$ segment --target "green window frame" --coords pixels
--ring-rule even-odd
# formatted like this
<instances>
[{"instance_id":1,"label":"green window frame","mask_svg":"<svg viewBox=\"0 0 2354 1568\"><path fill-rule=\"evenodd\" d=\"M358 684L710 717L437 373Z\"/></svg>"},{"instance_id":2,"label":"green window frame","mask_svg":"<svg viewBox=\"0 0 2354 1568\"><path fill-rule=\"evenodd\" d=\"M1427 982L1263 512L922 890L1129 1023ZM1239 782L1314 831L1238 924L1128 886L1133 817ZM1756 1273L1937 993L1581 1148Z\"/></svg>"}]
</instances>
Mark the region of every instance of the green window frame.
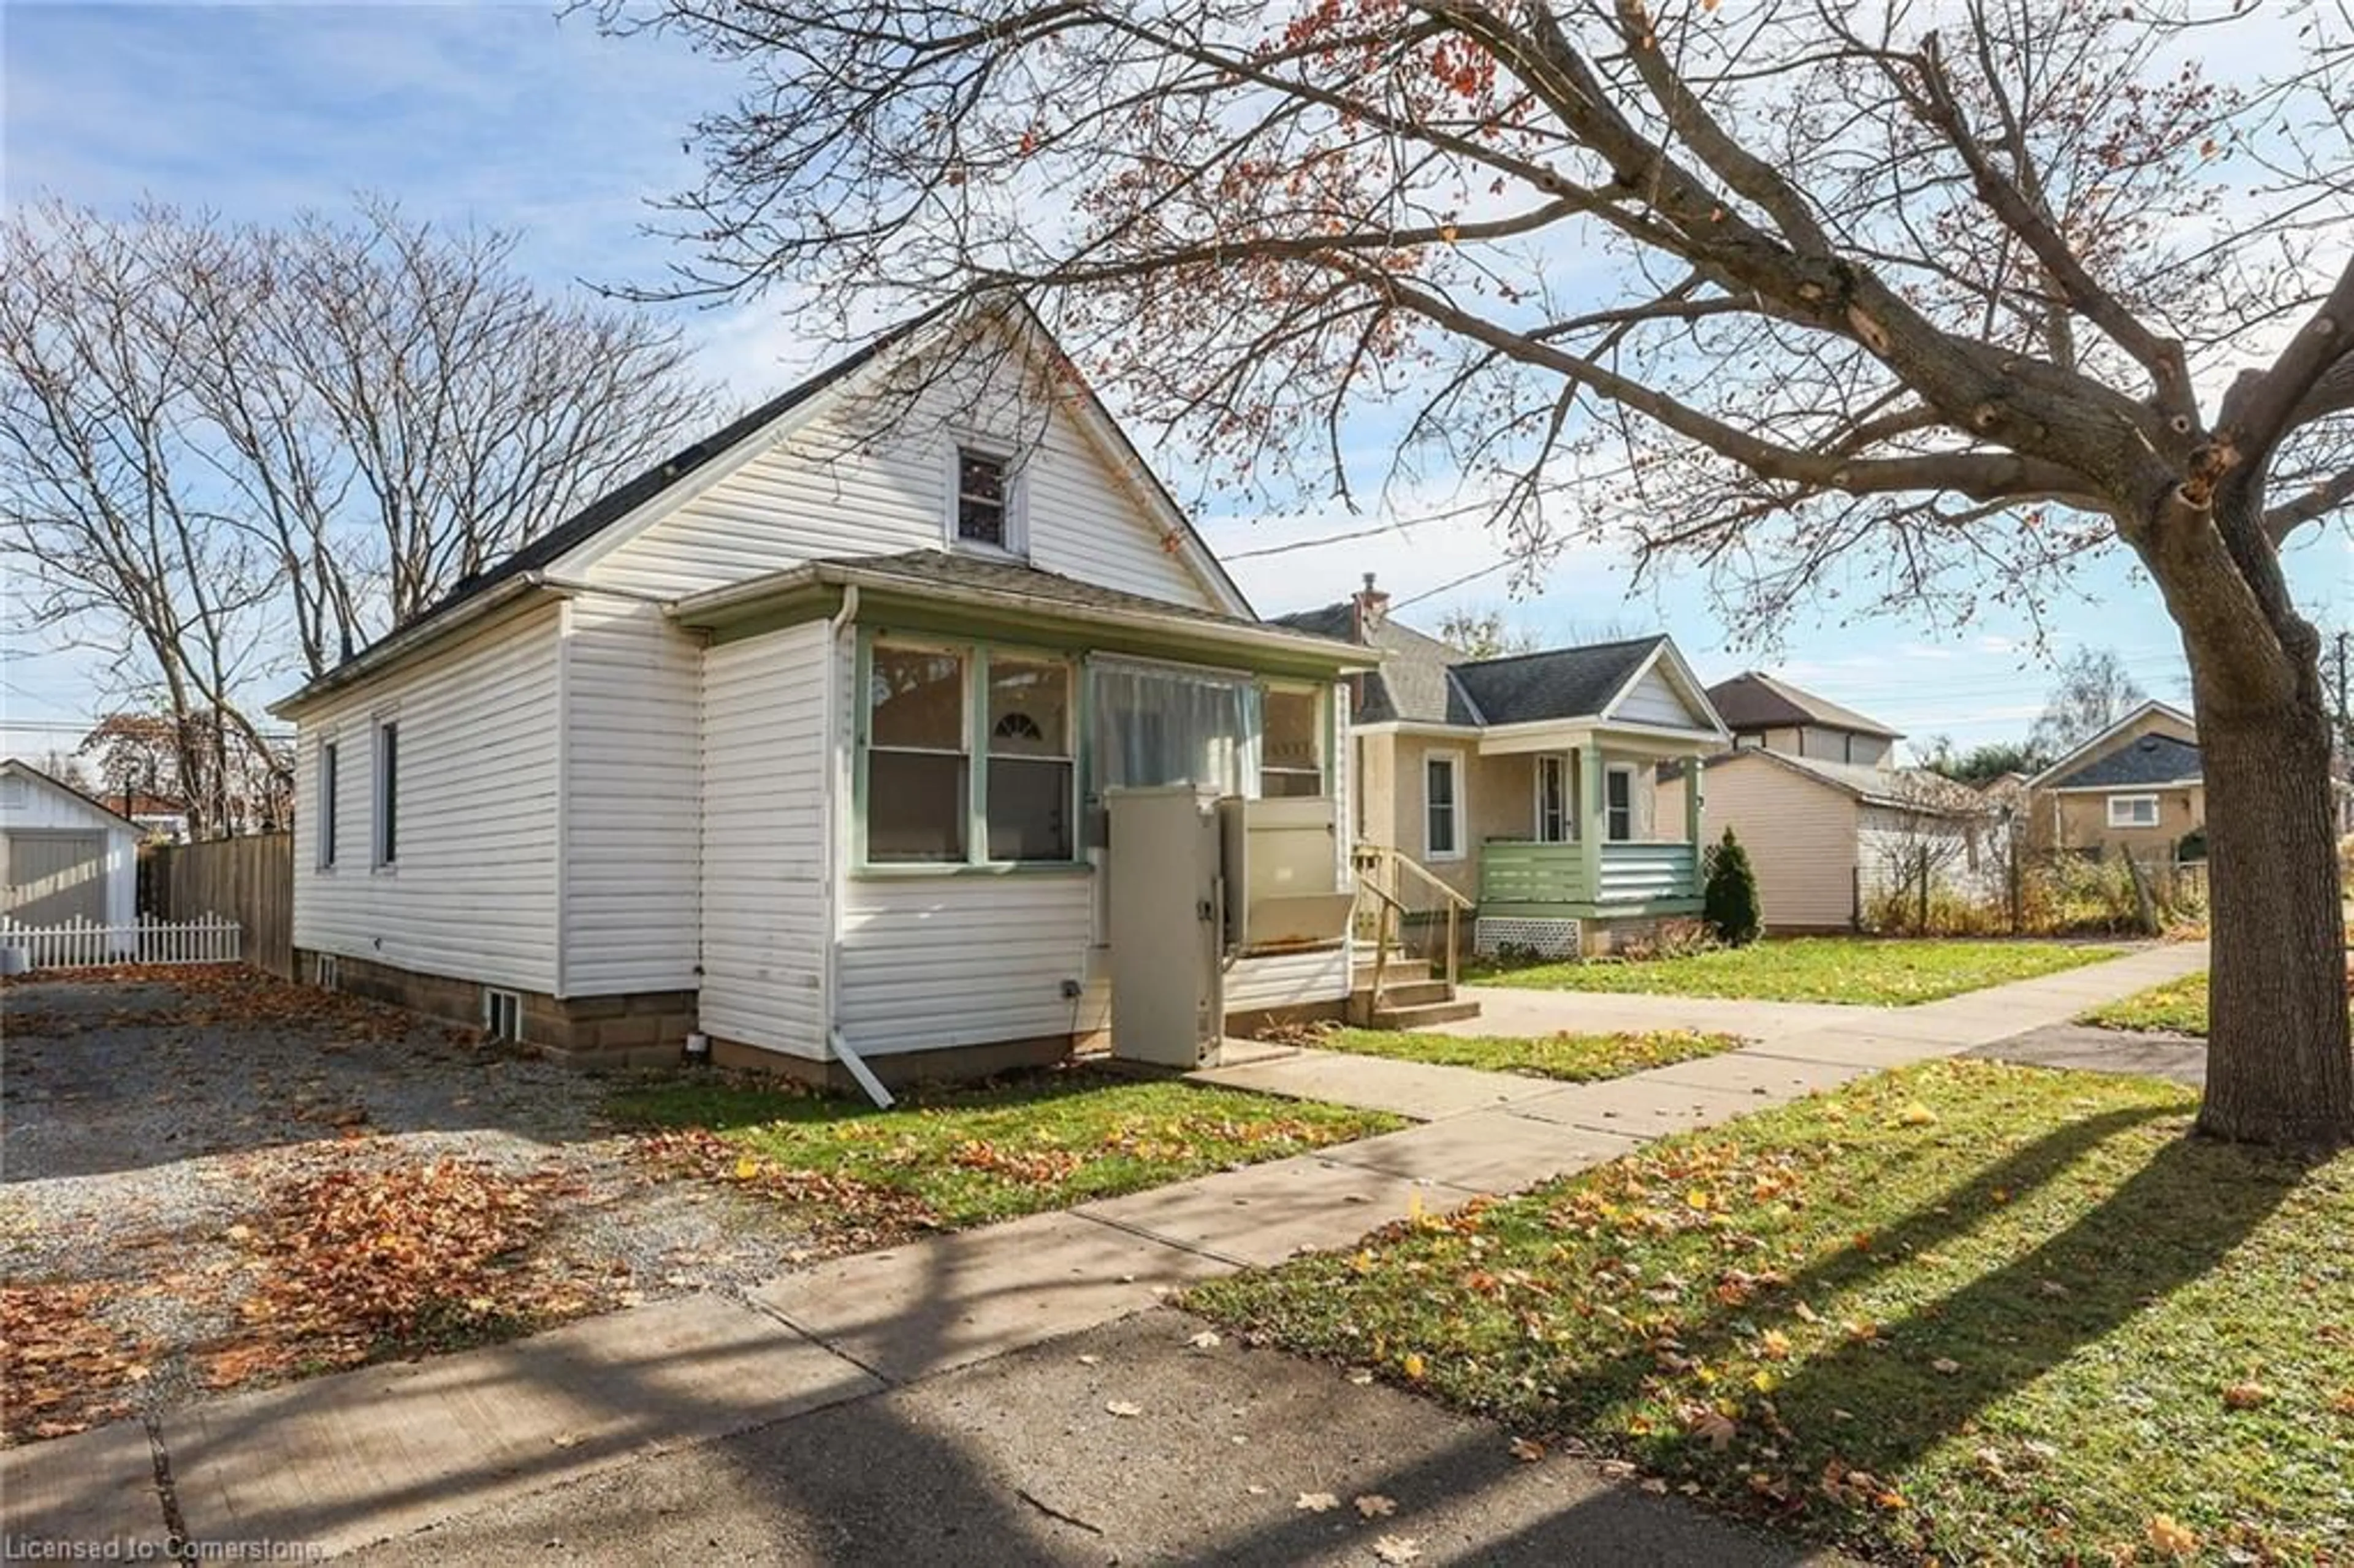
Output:
<instances>
[{"instance_id":1,"label":"green window frame","mask_svg":"<svg viewBox=\"0 0 2354 1568\"><path fill-rule=\"evenodd\" d=\"M891 632L862 629L857 644L854 685L854 866L861 875L910 875L1087 869L1079 833L1086 689L1079 661L1067 652L1022 645ZM885 661L929 655L959 662L959 749L875 743L877 651ZM890 789L894 771L938 772L941 762L902 764L903 756L954 757L960 770L963 816L931 853L875 852L877 809L876 754L892 758L882 783Z\"/></svg>"}]
</instances>

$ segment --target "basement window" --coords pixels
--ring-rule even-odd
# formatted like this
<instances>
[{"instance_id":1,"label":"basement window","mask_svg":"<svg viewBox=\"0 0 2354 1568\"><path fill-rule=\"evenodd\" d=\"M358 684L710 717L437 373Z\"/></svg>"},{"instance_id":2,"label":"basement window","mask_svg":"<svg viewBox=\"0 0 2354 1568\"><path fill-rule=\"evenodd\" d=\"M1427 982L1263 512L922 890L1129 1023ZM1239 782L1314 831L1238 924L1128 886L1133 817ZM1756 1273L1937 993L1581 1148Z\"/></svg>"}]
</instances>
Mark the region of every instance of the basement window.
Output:
<instances>
[{"instance_id":1,"label":"basement window","mask_svg":"<svg viewBox=\"0 0 2354 1568\"><path fill-rule=\"evenodd\" d=\"M512 991L485 987L482 997L483 1032L488 1039L513 1042L521 1041L521 994Z\"/></svg>"}]
</instances>

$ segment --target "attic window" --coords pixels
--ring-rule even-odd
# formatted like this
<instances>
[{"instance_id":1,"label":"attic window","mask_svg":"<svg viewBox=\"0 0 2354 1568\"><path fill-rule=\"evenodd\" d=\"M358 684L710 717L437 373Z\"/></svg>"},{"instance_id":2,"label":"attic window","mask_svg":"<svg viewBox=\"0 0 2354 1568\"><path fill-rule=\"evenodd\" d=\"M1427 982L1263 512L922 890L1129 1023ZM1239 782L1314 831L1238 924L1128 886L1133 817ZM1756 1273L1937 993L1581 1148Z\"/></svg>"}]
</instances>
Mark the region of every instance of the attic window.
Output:
<instances>
[{"instance_id":1,"label":"attic window","mask_svg":"<svg viewBox=\"0 0 2354 1568\"><path fill-rule=\"evenodd\" d=\"M956 541L1005 550L1015 547L1011 529L1008 466L1004 458L960 446L957 450L955 504Z\"/></svg>"}]
</instances>

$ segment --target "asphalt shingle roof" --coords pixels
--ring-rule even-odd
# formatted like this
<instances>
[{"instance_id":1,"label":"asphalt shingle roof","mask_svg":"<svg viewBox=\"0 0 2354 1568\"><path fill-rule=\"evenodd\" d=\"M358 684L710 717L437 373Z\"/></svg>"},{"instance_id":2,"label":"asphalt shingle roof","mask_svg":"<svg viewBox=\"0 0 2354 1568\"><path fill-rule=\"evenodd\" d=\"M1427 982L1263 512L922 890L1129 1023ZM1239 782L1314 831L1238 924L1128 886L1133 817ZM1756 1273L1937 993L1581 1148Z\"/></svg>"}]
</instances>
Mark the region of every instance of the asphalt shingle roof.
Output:
<instances>
[{"instance_id":1,"label":"asphalt shingle roof","mask_svg":"<svg viewBox=\"0 0 2354 1568\"><path fill-rule=\"evenodd\" d=\"M2198 747L2168 735L2149 733L2053 781L2050 787L2062 789L2169 785L2195 779L2201 776L2201 757Z\"/></svg>"},{"instance_id":2,"label":"asphalt shingle roof","mask_svg":"<svg viewBox=\"0 0 2354 1568\"><path fill-rule=\"evenodd\" d=\"M1309 629L1235 616L1115 589L1030 567L1015 561L927 549L870 556L827 558L834 565L899 578L918 586L945 588L974 588L1022 594L1089 609L1138 611L1178 616L1214 625L1303 630Z\"/></svg>"},{"instance_id":3,"label":"asphalt shingle roof","mask_svg":"<svg viewBox=\"0 0 2354 1568\"><path fill-rule=\"evenodd\" d=\"M1752 671L1709 687L1707 695L1729 729L1738 732L1808 725L1895 739L1902 734L1861 715L1760 672Z\"/></svg>"},{"instance_id":4,"label":"asphalt shingle roof","mask_svg":"<svg viewBox=\"0 0 2354 1568\"><path fill-rule=\"evenodd\" d=\"M1366 638L1365 644L1384 653L1384 665L1364 676L1363 691L1352 718L1364 723L1400 721L1472 726L1482 723L1481 715L1450 671L1464 656L1447 643L1385 618ZM1355 611L1352 602L1343 602L1276 618L1274 624L1341 641L1355 641Z\"/></svg>"},{"instance_id":5,"label":"asphalt shingle roof","mask_svg":"<svg viewBox=\"0 0 2354 1568\"><path fill-rule=\"evenodd\" d=\"M1600 713L1667 638L1658 635L1615 642L1555 650L1455 665L1453 673L1490 725L1588 716Z\"/></svg>"}]
</instances>

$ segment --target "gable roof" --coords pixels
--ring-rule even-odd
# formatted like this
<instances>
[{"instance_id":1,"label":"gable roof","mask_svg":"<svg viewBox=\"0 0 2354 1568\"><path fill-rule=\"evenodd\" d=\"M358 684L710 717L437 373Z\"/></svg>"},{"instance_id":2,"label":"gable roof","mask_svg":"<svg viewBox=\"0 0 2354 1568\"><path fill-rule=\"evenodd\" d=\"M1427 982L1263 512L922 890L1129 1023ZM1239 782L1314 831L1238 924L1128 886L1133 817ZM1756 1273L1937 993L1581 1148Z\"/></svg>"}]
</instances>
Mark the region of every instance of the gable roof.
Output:
<instances>
[{"instance_id":1,"label":"gable roof","mask_svg":"<svg viewBox=\"0 0 2354 1568\"><path fill-rule=\"evenodd\" d=\"M1704 766L1712 769L1755 758L1847 794L1864 804L1953 818L1984 817L1997 807L1973 788L1925 768L1888 768L1793 756L1750 746L1709 758Z\"/></svg>"},{"instance_id":2,"label":"gable roof","mask_svg":"<svg viewBox=\"0 0 2354 1568\"><path fill-rule=\"evenodd\" d=\"M1522 654L1455 665L1454 673L1490 726L1601 715L1669 641L1662 633L1641 638Z\"/></svg>"},{"instance_id":3,"label":"gable roof","mask_svg":"<svg viewBox=\"0 0 2354 1568\"><path fill-rule=\"evenodd\" d=\"M111 808L96 798L75 787L18 759L8 758L0 761L0 778L11 775L22 776L98 812L130 832L143 833L146 831L142 825Z\"/></svg>"},{"instance_id":4,"label":"gable roof","mask_svg":"<svg viewBox=\"0 0 2354 1568\"><path fill-rule=\"evenodd\" d=\"M766 434L789 416L920 334L946 323L936 312L894 326L850 354L618 486L500 560L456 583L441 597L269 709L278 715L319 692L345 683L372 667L431 640L463 606L480 609L535 584L538 575L645 509L660 498ZM1005 308L1076 390L1078 406L1090 427L1107 437L1127 466L1142 478L1150 503L1164 511L1194 562L1209 577L1212 594L1248 611L1247 600L1165 486L1028 306L1016 302Z\"/></svg>"},{"instance_id":5,"label":"gable roof","mask_svg":"<svg viewBox=\"0 0 2354 1568\"><path fill-rule=\"evenodd\" d=\"M2142 736L2052 780L2046 788L2061 789L2079 789L2139 786L2166 786L2197 781L2202 774L2200 747L2169 735L2152 733Z\"/></svg>"},{"instance_id":6,"label":"gable roof","mask_svg":"<svg viewBox=\"0 0 2354 1568\"><path fill-rule=\"evenodd\" d=\"M2046 766L2028 781L2029 788L2040 789L2053 787L2054 780L2076 769L2082 760L2098 751L2120 735L2148 720L2169 720L2196 736L2196 720L2190 714L2157 699L2147 699Z\"/></svg>"},{"instance_id":7,"label":"gable roof","mask_svg":"<svg viewBox=\"0 0 2354 1568\"><path fill-rule=\"evenodd\" d=\"M1367 632L1363 642L1384 655L1381 667L1366 675L1352 718L1356 723L1409 722L1470 727L1488 722L1452 671L1464 656L1458 649L1384 616ZM1327 638L1352 641L1357 638L1356 610L1351 600L1275 618L1274 623Z\"/></svg>"},{"instance_id":8,"label":"gable roof","mask_svg":"<svg viewBox=\"0 0 2354 1568\"><path fill-rule=\"evenodd\" d=\"M1838 729L1894 740L1903 734L1864 715L1761 672L1751 670L1707 689L1707 696L1729 729L1738 732L1794 726L1809 726Z\"/></svg>"}]
</instances>

